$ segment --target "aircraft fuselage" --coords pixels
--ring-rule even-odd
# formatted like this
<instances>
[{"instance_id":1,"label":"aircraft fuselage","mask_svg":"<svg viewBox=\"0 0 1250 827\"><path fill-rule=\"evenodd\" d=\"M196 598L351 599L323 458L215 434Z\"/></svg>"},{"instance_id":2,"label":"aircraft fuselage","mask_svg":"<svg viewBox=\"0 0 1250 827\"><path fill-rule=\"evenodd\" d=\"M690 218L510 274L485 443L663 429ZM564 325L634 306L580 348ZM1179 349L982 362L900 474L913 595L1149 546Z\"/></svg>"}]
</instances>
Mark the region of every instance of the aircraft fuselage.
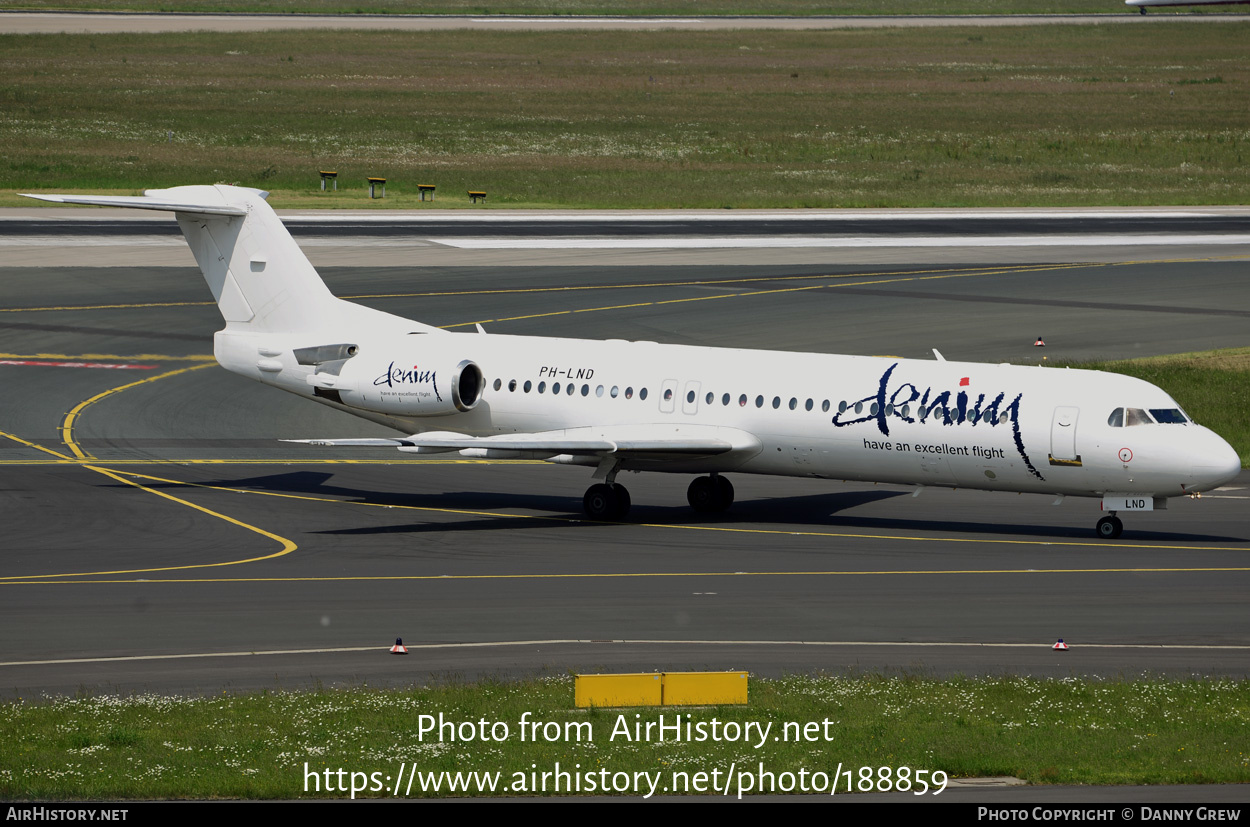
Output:
<instances>
[{"instance_id":1,"label":"aircraft fuselage","mask_svg":"<svg viewBox=\"0 0 1250 827\"><path fill-rule=\"evenodd\" d=\"M358 350L334 378L334 395L319 394L309 380L316 370L289 357L279 370L257 368L259 342L248 333L236 338L228 330L218 334L217 359L232 370L410 433L453 432L482 438L545 431L618 434L621 428L743 437L744 449L696 460L635 458L622 460L620 469L691 473L734 472L1101 497L1108 492L1164 497L1196 493L1224 483L1240 466L1236 456L1220 437L1191 421L1112 426L1107 420L1116 409L1180 411L1168 394L1142 380L1105 372L1000 364L990 364L486 334L413 335L356 342ZM468 411L454 407L450 384L455 366L468 360L481 370L480 397ZM540 457L593 466L598 460L554 455ZM302 343L271 347L289 355Z\"/></svg>"}]
</instances>

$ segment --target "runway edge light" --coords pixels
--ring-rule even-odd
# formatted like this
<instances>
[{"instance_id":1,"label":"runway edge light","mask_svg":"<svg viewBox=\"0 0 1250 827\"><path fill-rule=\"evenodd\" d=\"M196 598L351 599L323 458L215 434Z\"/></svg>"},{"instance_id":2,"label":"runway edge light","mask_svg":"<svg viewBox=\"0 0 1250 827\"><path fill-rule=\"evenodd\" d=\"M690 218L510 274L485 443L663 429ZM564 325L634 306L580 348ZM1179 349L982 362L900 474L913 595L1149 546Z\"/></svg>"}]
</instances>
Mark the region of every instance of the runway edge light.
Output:
<instances>
[{"instance_id":1,"label":"runway edge light","mask_svg":"<svg viewBox=\"0 0 1250 827\"><path fill-rule=\"evenodd\" d=\"M1053 650L1060 651L1065 651L1069 649L1068 645L1064 641L1061 637L1052 647Z\"/></svg>"},{"instance_id":2,"label":"runway edge light","mask_svg":"<svg viewBox=\"0 0 1250 827\"><path fill-rule=\"evenodd\" d=\"M408 654L408 649L402 644L402 638L397 638L395 644L390 649L391 654L405 655Z\"/></svg>"}]
</instances>

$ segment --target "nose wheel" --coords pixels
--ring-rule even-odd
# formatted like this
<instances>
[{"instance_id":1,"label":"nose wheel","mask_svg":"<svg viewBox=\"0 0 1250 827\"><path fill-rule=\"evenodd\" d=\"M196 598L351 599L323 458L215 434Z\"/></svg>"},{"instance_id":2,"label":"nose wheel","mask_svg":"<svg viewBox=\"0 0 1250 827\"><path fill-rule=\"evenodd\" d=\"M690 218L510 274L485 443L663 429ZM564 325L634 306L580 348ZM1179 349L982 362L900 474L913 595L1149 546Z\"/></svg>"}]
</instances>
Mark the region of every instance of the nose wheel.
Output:
<instances>
[{"instance_id":1,"label":"nose wheel","mask_svg":"<svg viewBox=\"0 0 1250 827\"><path fill-rule=\"evenodd\" d=\"M727 510L734 501L734 489L729 480L718 475L695 478L688 488L688 501L690 505L696 512L705 513L718 513Z\"/></svg>"},{"instance_id":2,"label":"nose wheel","mask_svg":"<svg viewBox=\"0 0 1250 827\"><path fill-rule=\"evenodd\" d=\"M1102 518L1097 523L1096 528L1096 532L1099 537L1103 539L1116 539L1121 535L1123 528L1123 522L1113 514Z\"/></svg>"},{"instance_id":3,"label":"nose wheel","mask_svg":"<svg viewBox=\"0 0 1250 827\"><path fill-rule=\"evenodd\" d=\"M585 513L593 519L604 520L619 520L625 517L631 506L631 498L626 488L622 485L614 483L599 483L591 486L584 495L583 504Z\"/></svg>"}]
</instances>

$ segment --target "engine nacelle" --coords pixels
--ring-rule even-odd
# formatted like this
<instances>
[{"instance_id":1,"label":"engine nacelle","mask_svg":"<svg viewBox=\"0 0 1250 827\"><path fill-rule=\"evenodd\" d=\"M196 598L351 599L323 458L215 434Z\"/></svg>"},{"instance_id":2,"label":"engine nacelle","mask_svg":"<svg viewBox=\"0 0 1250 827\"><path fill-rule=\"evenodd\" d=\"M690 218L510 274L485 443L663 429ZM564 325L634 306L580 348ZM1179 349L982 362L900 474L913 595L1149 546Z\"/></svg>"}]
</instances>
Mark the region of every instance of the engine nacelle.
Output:
<instances>
[{"instance_id":1,"label":"engine nacelle","mask_svg":"<svg viewBox=\"0 0 1250 827\"><path fill-rule=\"evenodd\" d=\"M394 360L382 361L364 352L342 363L337 375L320 372L308 377L317 395L359 409L380 413L408 416L444 416L472 410L479 402L485 387L484 376L475 362L465 359L453 364L448 359L440 364L439 358L400 361Z\"/></svg>"}]
</instances>

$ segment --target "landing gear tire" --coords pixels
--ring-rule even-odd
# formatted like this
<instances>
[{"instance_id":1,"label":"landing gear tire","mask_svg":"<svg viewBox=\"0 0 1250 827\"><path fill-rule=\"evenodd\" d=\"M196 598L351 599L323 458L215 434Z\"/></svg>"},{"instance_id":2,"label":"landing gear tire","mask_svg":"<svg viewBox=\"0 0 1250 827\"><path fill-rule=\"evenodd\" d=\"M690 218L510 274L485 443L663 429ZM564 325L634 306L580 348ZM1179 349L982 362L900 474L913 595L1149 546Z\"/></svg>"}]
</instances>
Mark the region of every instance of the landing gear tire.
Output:
<instances>
[{"instance_id":1,"label":"landing gear tire","mask_svg":"<svg viewBox=\"0 0 1250 827\"><path fill-rule=\"evenodd\" d=\"M729 480L718 475L695 478L690 485L688 491L688 501L690 505L696 512L705 513L717 513L725 511L734 502L734 489Z\"/></svg>"},{"instance_id":2,"label":"landing gear tire","mask_svg":"<svg viewBox=\"0 0 1250 827\"><path fill-rule=\"evenodd\" d=\"M585 513L593 519L606 520L619 520L626 516L632 505L630 495L623 485L602 483L593 485L588 489L584 496L583 505Z\"/></svg>"},{"instance_id":3,"label":"landing gear tire","mask_svg":"<svg viewBox=\"0 0 1250 827\"><path fill-rule=\"evenodd\" d=\"M1117 516L1108 516L1100 519L1097 524L1096 528L1096 532L1099 537L1103 539L1116 539L1121 535L1123 528L1123 523Z\"/></svg>"}]
</instances>

